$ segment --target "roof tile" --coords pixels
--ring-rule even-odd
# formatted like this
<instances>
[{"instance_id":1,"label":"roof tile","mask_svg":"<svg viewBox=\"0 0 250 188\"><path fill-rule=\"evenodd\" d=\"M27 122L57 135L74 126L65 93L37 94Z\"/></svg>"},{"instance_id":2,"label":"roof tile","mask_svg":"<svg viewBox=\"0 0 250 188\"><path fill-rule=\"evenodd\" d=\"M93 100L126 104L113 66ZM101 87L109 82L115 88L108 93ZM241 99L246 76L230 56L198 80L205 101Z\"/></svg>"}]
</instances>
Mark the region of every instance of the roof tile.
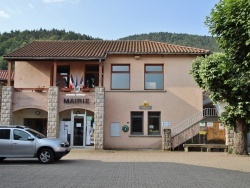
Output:
<instances>
[{"instance_id":1,"label":"roof tile","mask_svg":"<svg viewBox=\"0 0 250 188\"><path fill-rule=\"evenodd\" d=\"M119 40L115 41L105 40L79 40L75 41L35 41L19 49L4 56L4 59L23 59L27 58L38 59L47 58L54 59L67 58L71 59L78 58L89 59L98 58L105 58L106 54L193 54L200 55L209 53L209 50L183 46L151 41L146 40L144 41L139 40L127 41Z\"/></svg>"}]
</instances>

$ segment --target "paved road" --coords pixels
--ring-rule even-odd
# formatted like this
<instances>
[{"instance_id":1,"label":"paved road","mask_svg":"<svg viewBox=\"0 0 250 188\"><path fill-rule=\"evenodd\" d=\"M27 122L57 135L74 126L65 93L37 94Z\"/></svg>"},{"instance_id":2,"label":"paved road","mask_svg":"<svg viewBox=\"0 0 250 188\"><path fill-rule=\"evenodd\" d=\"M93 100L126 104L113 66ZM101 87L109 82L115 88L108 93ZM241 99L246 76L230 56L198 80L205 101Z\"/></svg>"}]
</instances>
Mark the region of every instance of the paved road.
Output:
<instances>
[{"instance_id":1,"label":"paved road","mask_svg":"<svg viewBox=\"0 0 250 188\"><path fill-rule=\"evenodd\" d=\"M250 157L244 156L229 155L219 152L191 152L187 153L183 152L165 152L157 150L123 151L111 150L97 151L90 149L73 149L70 154L66 156L59 161L49 165L40 165L36 159L24 159L20 160L8 159L0 164L0 188L26 188L30 187L34 188L38 187L61 188L81 187L102 188L119 188L123 187L125 188L148 187L152 188L171 187L223 187L235 187L250 188Z\"/></svg>"}]
</instances>

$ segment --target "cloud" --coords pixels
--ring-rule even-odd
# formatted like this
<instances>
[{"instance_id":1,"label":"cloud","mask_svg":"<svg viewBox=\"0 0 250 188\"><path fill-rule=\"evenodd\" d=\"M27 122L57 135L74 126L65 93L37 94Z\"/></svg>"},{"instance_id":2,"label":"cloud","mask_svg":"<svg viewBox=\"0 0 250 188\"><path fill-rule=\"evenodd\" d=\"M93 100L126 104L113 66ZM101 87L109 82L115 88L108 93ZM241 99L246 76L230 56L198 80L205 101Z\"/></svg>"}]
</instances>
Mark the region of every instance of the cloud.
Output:
<instances>
[{"instance_id":1,"label":"cloud","mask_svg":"<svg viewBox=\"0 0 250 188\"><path fill-rule=\"evenodd\" d=\"M10 16L2 10L0 10L0 19L1 17L4 18L8 18Z\"/></svg>"}]
</instances>

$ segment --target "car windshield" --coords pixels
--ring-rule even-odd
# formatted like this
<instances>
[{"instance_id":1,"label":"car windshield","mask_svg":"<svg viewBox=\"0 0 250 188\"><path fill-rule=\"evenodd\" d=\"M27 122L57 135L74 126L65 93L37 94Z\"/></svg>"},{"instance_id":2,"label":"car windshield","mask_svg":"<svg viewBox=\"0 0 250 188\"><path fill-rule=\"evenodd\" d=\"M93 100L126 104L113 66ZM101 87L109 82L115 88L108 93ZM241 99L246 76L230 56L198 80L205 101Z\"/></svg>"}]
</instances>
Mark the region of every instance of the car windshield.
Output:
<instances>
[{"instance_id":1,"label":"car windshield","mask_svg":"<svg viewBox=\"0 0 250 188\"><path fill-rule=\"evenodd\" d=\"M42 139L42 138L46 138L46 136L32 129L28 129L25 131L27 131L37 138Z\"/></svg>"}]
</instances>

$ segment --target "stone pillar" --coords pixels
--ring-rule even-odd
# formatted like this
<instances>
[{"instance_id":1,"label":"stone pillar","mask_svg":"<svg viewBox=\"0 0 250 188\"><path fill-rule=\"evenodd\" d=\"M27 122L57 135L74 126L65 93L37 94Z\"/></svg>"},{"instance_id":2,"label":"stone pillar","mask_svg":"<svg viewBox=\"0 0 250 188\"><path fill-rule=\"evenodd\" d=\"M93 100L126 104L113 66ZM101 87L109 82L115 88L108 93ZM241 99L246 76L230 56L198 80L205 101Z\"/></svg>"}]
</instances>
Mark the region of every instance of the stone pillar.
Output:
<instances>
[{"instance_id":1,"label":"stone pillar","mask_svg":"<svg viewBox=\"0 0 250 188\"><path fill-rule=\"evenodd\" d=\"M226 130L226 135L225 133L226 139L226 144L228 147L228 152L231 153L234 151L235 151L234 144L234 131L233 127L227 127Z\"/></svg>"},{"instance_id":2,"label":"stone pillar","mask_svg":"<svg viewBox=\"0 0 250 188\"><path fill-rule=\"evenodd\" d=\"M162 150L166 151L170 151L171 149L171 129L162 129Z\"/></svg>"},{"instance_id":3,"label":"stone pillar","mask_svg":"<svg viewBox=\"0 0 250 188\"><path fill-rule=\"evenodd\" d=\"M105 91L103 87L95 87L95 99L94 116L95 125L94 136L94 148L100 150L104 149L103 148L104 138L104 93Z\"/></svg>"},{"instance_id":4,"label":"stone pillar","mask_svg":"<svg viewBox=\"0 0 250 188\"><path fill-rule=\"evenodd\" d=\"M47 136L50 137L55 138L59 136L59 122L58 105L59 91L58 87L54 86L53 86L49 88L48 95L48 113Z\"/></svg>"},{"instance_id":5,"label":"stone pillar","mask_svg":"<svg viewBox=\"0 0 250 188\"><path fill-rule=\"evenodd\" d=\"M14 90L13 86L3 86L2 91L1 109L1 124L4 125L9 125L13 124L13 112L12 114L13 107L12 102L13 104L13 98Z\"/></svg>"}]
</instances>

